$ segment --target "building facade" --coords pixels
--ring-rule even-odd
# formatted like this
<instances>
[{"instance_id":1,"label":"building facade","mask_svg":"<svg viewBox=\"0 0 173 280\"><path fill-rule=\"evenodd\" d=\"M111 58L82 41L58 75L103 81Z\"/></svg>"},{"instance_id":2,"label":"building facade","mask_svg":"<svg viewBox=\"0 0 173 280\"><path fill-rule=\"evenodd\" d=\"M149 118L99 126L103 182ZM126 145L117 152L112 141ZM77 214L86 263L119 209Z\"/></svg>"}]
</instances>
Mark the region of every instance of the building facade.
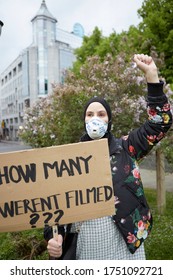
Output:
<instances>
[{"instance_id":1,"label":"building facade","mask_svg":"<svg viewBox=\"0 0 173 280\"><path fill-rule=\"evenodd\" d=\"M43 0L40 8L36 15L32 18L33 38L32 44L21 52L17 58L1 73L0 88L0 110L1 132L5 138L13 140L18 139L18 131L20 126L22 126L24 113L25 108L31 106L40 98L44 97L52 91L52 84L57 83L63 83L65 70L72 66L72 65L75 60L74 49L81 46L82 43L83 29L80 24L75 24L74 29L72 33L66 32L56 27L57 20L49 11L44 0Z\"/></svg>"}]
</instances>

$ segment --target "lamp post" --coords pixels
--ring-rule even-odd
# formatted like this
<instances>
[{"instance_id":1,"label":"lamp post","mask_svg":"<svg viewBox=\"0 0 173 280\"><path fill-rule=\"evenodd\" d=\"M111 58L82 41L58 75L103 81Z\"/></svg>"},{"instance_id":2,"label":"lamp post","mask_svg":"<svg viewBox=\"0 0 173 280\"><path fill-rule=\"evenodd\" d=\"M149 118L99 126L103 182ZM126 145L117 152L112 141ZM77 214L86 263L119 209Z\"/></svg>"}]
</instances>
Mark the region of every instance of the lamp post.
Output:
<instances>
[{"instance_id":1,"label":"lamp post","mask_svg":"<svg viewBox=\"0 0 173 280\"><path fill-rule=\"evenodd\" d=\"M1 31L4 24L0 19L0 37L1 35Z\"/></svg>"}]
</instances>

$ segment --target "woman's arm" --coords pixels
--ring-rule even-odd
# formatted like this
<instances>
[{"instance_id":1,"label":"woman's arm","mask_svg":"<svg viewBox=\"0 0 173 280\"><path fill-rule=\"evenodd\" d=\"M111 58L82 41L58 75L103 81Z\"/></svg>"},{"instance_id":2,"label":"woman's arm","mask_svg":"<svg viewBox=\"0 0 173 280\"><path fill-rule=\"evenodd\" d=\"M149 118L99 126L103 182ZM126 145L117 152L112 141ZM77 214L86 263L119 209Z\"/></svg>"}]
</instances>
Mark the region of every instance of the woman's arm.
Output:
<instances>
[{"instance_id":1,"label":"woman's arm","mask_svg":"<svg viewBox=\"0 0 173 280\"><path fill-rule=\"evenodd\" d=\"M131 156L138 160L144 157L152 148L155 145L163 138L168 130L171 126L172 122L172 115L170 109L170 105L166 96L163 91L163 82L160 82L158 76L157 72L157 68L152 58L148 56L141 54L143 55L135 55L134 60L139 68L145 73L147 81L148 92L147 101L147 106L148 120L139 128L132 131L124 141L123 139L123 143L124 148L128 151Z\"/></svg>"}]
</instances>

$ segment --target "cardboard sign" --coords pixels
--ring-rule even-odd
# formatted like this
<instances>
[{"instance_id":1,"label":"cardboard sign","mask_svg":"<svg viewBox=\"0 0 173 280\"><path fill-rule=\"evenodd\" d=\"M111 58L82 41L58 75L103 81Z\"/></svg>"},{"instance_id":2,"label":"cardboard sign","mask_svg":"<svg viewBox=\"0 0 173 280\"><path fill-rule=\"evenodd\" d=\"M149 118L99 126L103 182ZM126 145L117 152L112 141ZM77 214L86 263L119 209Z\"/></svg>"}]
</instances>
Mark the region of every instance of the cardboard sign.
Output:
<instances>
[{"instance_id":1,"label":"cardboard sign","mask_svg":"<svg viewBox=\"0 0 173 280\"><path fill-rule=\"evenodd\" d=\"M64 224L91 219L113 214L115 210L114 205L114 199L110 166L108 147L106 138L101 140L44 148L21 151L12 153L0 154L0 232L19 231L34 228L41 228L45 225Z\"/></svg>"}]
</instances>

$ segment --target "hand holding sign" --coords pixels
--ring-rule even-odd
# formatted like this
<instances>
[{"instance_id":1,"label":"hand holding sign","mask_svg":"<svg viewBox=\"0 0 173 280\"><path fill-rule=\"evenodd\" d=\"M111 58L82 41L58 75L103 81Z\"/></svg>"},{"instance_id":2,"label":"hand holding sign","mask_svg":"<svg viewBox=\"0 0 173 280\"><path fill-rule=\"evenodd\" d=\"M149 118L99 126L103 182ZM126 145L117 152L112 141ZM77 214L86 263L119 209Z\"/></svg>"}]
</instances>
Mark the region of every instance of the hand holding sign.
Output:
<instances>
[{"instance_id":1,"label":"hand holding sign","mask_svg":"<svg viewBox=\"0 0 173 280\"><path fill-rule=\"evenodd\" d=\"M58 228L57 226L53 226L52 228L53 232L53 239L50 239L48 242L48 247L47 245L48 252L50 256L50 259L54 259L59 258L62 254L62 246L63 240L62 235L59 235L58 232Z\"/></svg>"}]
</instances>

